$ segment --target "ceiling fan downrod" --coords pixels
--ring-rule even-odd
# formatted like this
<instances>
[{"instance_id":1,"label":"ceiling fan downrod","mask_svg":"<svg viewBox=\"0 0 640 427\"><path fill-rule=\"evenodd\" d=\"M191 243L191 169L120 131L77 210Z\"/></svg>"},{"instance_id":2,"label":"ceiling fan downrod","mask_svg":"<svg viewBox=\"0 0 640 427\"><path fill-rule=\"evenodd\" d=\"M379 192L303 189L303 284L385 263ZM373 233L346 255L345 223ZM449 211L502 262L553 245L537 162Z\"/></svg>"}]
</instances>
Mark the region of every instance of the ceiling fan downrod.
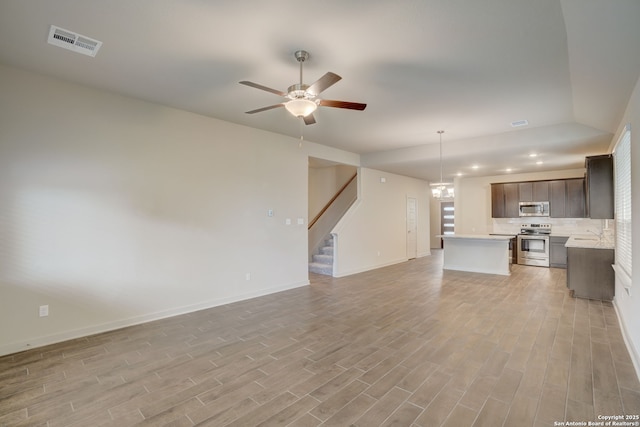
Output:
<instances>
[{"instance_id":1,"label":"ceiling fan downrod","mask_svg":"<svg viewBox=\"0 0 640 427\"><path fill-rule=\"evenodd\" d=\"M300 50L295 52L295 57L298 62L299 62L300 66L300 84L302 87L303 83L303 63L309 58L309 54L308 52L303 50Z\"/></svg>"},{"instance_id":2,"label":"ceiling fan downrod","mask_svg":"<svg viewBox=\"0 0 640 427\"><path fill-rule=\"evenodd\" d=\"M299 67L300 83L294 84L290 86L287 90L287 97L292 100L299 99L308 99L313 98L307 92L309 85L303 84L303 64L309 57L309 53L303 50L299 50L294 53L295 58L299 62L300 66Z\"/></svg>"}]
</instances>

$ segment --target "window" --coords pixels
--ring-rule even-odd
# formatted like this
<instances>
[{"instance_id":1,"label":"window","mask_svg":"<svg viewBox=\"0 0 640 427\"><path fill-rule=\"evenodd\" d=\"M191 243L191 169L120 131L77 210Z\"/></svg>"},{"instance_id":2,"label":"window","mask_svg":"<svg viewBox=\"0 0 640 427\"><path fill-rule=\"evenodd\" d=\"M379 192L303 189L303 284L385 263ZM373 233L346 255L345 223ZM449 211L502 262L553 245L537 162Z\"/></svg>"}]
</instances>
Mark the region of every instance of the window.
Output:
<instances>
[{"instance_id":1,"label":"window","mask_svg":"<svg viewBox=\"0 0 640 427\"><path fill-rule=\"evenodd\" d=\"M615 217L616 237L615 264L616 274L625 288L631 288L632 266L632 234L631 211L631 131L629 123L623 133L614 150L615 192Z\"/></svg>"}]
</instances>

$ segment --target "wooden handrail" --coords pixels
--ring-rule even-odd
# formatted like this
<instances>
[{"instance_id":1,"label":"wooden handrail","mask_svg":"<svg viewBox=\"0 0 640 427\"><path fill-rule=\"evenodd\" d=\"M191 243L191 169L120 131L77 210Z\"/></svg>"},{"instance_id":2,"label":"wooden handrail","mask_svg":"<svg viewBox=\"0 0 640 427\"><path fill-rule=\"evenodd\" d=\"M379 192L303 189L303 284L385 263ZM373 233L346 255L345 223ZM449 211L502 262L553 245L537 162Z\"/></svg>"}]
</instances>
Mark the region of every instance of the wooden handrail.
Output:
<instances>
[{"instance_id":1,"label":"wooden handrail","mask_svg":"<svg viewBox=\"0 0 640 427\"><path fill-rule=\"evenodd\" d=\"M357 171L338 191L333 197L322 209L313 219L310 223L309 221L308 230L312 228L312 227L326 211L331 205L357 176Z\"/></svg>"}]
</instances>

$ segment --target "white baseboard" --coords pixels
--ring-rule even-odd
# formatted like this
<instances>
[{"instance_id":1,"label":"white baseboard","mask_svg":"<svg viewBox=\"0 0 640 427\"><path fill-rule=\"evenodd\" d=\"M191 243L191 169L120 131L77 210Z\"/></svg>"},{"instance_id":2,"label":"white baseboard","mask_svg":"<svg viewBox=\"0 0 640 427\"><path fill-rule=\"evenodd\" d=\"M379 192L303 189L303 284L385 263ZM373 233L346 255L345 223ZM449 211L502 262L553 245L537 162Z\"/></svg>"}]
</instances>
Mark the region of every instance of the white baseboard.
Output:
<instances>
[{"instance_id":1,"label":"white baseboard","mask_svg":"<svg viewBox=\"0 0 640 427\"><path fill-rule=\"evenodd\" d=\"M633 342L629 333L629 329L622 316L619 308L616 302L616 299L614 298L613 304L620 326L623 338L630 355L637 376L640 381L640 355L639 353L633 344Z\"/></svg>"},{"instance_id":2,"label":"white baseboard","mask_svg":"<svg viewBox=\"0 0 640 427\"><path fill-rule=\"evenodd\" d=\"M349 270L335 274L332 276L338 278L343 277L364 272L397 264L407 261L406 257L388 262L355 269Z\"/></svg>"},{"instance_id":3,"label":"white baseboard","mask_svg":"<svg viewBox=\"0 0 640 427\"><path fill-rule=\"evenodd\" d=\"M306 281L273 287L231 297L217 299L190 305L132 317L128 318L82 328L74 329L19 342L7 344L0 344L0 356L2 356L75 339L136 325L198 311L271 294L309 285L310 281Z\"/></svg>"}]
</instances>

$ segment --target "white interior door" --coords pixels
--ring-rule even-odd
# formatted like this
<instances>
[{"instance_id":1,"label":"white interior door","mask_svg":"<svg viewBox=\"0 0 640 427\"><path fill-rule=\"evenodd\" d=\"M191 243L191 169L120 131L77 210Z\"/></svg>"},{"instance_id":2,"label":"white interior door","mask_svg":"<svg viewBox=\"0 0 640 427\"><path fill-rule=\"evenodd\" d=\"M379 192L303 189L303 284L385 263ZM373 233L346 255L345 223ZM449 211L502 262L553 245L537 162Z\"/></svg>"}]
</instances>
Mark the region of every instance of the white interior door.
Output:
<instances>
[{"instance_id":1,"label":"white interior door","mask_svg":"<svg viewBox=\"0 0 640 427\"><path fill-rule=\"evenodd\" d=\"M412 259L416 258L417 254L417 199L409 197L407 199L407 212L406 216L407 232L407 259Z\"/></svg>"}]
</instances>

